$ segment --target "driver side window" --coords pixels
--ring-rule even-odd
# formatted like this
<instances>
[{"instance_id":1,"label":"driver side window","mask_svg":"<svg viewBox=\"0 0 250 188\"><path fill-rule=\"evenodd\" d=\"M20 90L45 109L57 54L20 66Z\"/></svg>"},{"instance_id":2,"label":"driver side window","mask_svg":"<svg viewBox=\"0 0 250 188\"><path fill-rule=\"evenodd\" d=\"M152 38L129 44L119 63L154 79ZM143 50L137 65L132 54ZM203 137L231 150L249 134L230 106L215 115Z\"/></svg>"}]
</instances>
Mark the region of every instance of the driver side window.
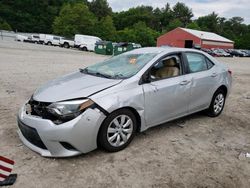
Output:
<instances>
[{"instance_id":1,"label":"driver side window","mask_svg":"<svg viewBox=\"0 0 250 188\"><path fill-rule=\"evenodd\" d=\"M179 76L181 73L180 57L177 55L173 55L166 57L162 59L151 68L150 74L151 80L159 80L167 78L176 77L174 76Z\"/></svg>"}]
</instances>

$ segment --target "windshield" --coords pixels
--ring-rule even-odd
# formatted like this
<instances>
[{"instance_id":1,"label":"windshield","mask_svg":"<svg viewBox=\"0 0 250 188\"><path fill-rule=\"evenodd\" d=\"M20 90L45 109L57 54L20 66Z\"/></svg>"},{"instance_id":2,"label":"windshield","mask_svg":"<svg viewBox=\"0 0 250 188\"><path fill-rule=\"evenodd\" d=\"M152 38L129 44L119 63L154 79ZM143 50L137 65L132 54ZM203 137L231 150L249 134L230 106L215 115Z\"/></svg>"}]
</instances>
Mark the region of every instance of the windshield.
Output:
<instances>
[{"instance_id":1,"label":"windshield","mask_svg":"<svg viewBox=\"0 0 250 188\"><path fill-rule=\"evenodd\" d=\"M83 70L84 72L95 75L110 78L118 78L116 79L123 78L128 78L134 75L140 70L152 59L158 54L154 53L143 53L141 54L122 54L111 58L107 60L100 63L95 64L91 66L90 66Z\"/></svg>"}]
</instances>

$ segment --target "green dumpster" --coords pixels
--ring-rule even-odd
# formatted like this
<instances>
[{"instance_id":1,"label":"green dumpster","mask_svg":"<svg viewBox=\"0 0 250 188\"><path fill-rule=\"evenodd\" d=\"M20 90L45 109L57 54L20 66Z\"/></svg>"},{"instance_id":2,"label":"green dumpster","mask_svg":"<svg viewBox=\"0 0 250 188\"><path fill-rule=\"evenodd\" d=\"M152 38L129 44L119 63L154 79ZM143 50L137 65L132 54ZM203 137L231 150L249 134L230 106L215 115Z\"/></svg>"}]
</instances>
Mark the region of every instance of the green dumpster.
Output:
<instances>
[{"instance_id":1,"label":"green dumpster","mask_svg":"<svg viewBox=\"0 0 250 188\"><path fill-rule=\"evenodd\" d=\"M121 43L116 44L114 48L114 55L118 55L125 52L130 51L137 48L140 48L141 46L140 44L130 43L121 42Z\"/></svg>"},{"instance_id":2,"label":"green dumpster","mask_svg":"<svg viewBox=\"0 0 250 188\"><path fill-rule=\"evenodd\" d=\"M108 41L100 41L96 43L95 46L95 53L105 55L113 55L113 46L112 42Z\"/></svg>"}]
</instances>

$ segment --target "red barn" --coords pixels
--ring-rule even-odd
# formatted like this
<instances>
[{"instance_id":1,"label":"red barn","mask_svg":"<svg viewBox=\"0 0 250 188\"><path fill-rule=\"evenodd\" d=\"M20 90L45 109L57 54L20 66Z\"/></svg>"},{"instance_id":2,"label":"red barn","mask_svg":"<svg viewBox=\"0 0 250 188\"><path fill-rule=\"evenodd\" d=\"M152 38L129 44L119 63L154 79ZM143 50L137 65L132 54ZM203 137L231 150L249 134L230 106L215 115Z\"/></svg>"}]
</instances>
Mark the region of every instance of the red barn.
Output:
<instances>
[{"instance_id":1,"label":"red barn","mask_svg":"<svg viewBox=\"0 0 250 188\"><path fill-rule=\"evenodd\" d=\"M226 38L214 33L183 28L179 27L157 38L157 46L162 46L166 45L175 47L190 48L195 47L193 46L198 46L202 48L208 48L206 49L216 48L229 49L233 49L234 47L234 42Z\"/></svg>"}]
</instances>

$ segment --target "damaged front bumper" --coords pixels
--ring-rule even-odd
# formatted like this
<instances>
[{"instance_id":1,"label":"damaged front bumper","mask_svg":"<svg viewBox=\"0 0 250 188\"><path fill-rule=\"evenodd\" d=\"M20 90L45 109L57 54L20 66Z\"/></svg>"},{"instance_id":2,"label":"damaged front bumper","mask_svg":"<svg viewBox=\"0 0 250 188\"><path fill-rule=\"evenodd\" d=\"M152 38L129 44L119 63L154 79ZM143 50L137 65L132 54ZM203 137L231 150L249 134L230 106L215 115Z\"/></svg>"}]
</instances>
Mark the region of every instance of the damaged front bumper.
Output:
<instances>
[{"instance_id":1,"label":"damaged front bumper","mask_svg":"<svg viewBox=\"0 0 250 188\"><path fill-rule=\"evenodd\" d=\"M43 119L40 117L28 114L26 111L26 106L24 105L20 110L18 116L18 126L19 128L18 133L20 138L25 145L36 152L40 153L42 156L49 157L66 157L78 155L82 153L86 153L91 151L97 148L97 137L99 129L103 121L107 117L98 108L92 109L90 108L86 110L79 116L72 120L59 125L54 124L51 120Z\"/></svg>"}]
</instances>

